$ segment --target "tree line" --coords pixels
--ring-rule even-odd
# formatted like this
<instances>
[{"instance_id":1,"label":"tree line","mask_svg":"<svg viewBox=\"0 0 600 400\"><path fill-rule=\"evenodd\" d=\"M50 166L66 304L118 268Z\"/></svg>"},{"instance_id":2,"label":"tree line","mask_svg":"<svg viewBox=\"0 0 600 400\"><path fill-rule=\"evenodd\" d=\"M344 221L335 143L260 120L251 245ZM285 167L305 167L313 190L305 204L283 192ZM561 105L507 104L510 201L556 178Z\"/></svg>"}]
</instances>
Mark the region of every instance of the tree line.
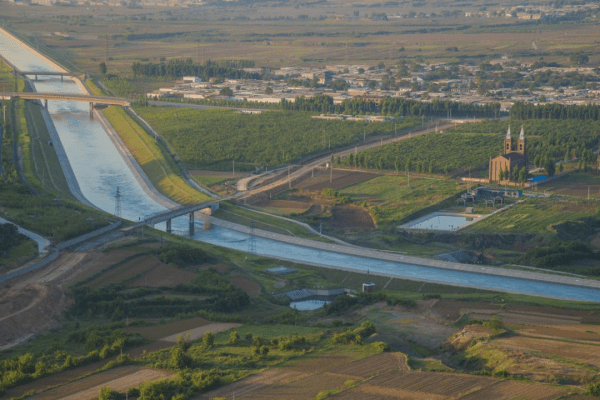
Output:
<instances>
[{"instance_id":1,"label":"tree line","mask_svg":"<svg viewBox=\"0 0 600 400\"><path fill-rule=\"evenodd\" d=\"M247 72L243 70L241 65L245 65L244 61L224 63L225 64L208 61L203 64L195 63L190 59L185 60L169 60L168 62L156 63L146 63L134 62L132 65L132 71L135 76L161 77L180 78L184 76L196 76L206 80L212 78L235 79L254 79L258 80L262 79L262 75L255 72Z\"/></svg>"},{"instance_id":2,"label":"tree line","mask_svg":"<svg viewBox=\"0 0 600 400\"><path fill-rule=\"evenodd\" d=\"M600 119L600 105L589 104L585 105L566 105L554 103L534 105L535 104L526 104L522 102L517 102L510 108L510 114L511 118L524 120L533 119L557 119L562 120L566 119L589 120L596 121Z\"/></svg>"},{"instance_id":3,"label":"tree line","mask_svg":"<svg viewBox=\"0 0 600 400\"><path fill-rule=\"evenodd\" d=\"M430 102L426 102L397 97L393 97L382 99L379 104L367 99L347 99L339 104L334 104L332 97L327 95L318 95L308 98L302 96L296 97L293 103L282 99L282 108L285 110L304 111L353 115L376 114L399 117L410 116L429 116L478 117L496 117L500 115L500 103L493 103L482 105L470 104L446 100L435 99Z\"/></svg>"}]
</instances>

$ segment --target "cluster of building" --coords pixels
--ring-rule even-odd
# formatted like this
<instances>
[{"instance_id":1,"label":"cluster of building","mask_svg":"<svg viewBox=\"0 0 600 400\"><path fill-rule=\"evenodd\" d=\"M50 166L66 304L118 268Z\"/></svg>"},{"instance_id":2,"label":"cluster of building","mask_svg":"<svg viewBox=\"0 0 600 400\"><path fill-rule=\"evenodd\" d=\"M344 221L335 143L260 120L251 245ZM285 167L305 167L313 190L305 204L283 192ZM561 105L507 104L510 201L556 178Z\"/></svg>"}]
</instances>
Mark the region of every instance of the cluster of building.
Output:
<instances>
[{"instance_id":1,"label":"cluster of building","mask_svg":"<svg viewBox=\"0 0 600 400\"><path fill-rule=\"evenodd\" d=\"M436 99L449 100L470 104L484 105L491 103L501 103L501 111L508 111L514 102L534 103L553 102L567 105L588 104L600 104L600 90L597 84L585 88L569 86L554 87L548 86L523 89L514 85L514 81L504 87L499 86L501 74L509 72L519 80L533 81L536 74L551 71L559 76L575 73L588 76L588 81L598 79L597 72L593 68L583 67L570 68L546 67L534 70L531 64L516 62L505 57L490 62L500 66L499 71L481 73L479 66L466 64L458 66L443 63L412 65L410 74L405 71L400 77L400 67L371 67L364 65L331 65L324 68L288 67L279 69L249 68L247 72L258 72L272 79L266 80L223 80L215 79L205 82L196 77L185 77L172 87L162 88L146 95L152 99L169 98L228 100L267 103L280 103L282 99L292 103L298 97L309 98L316 95L327 95L333 98L334 105L349 99L360 99L380 103L382 99L390 97L402 97L425 101ZM486 90L482 91L480 85L482 81L486 82ZM446 77L435 79L434 74Z\"/></svg>"}]
</instances>

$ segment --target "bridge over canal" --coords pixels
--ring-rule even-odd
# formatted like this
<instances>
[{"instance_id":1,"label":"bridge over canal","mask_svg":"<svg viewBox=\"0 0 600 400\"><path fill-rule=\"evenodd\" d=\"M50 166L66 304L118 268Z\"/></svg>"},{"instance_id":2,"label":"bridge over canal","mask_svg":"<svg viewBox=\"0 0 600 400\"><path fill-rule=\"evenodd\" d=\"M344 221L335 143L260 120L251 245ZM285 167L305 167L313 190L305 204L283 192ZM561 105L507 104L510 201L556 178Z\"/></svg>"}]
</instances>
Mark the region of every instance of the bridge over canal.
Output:
<instances>
[{"instance_id":1,"label":"bridge over canal","mask_svg":"<svg viewBox=\"0 0 600 400\"><path fill-rule=\"evenodd\" d=\"M3 93L0 93L0 99L5 100L11 100L17 98L29 100L35 100L44 101L44 106L47 107L49 100L68 101L88 102L90 106L90 118L93 118L93 108L95 104L129 106L131 104L131 100L124 98L101 96L97 96L78 94L56 93L30 92L7 92Z\"/></svg>"}]
</instances>

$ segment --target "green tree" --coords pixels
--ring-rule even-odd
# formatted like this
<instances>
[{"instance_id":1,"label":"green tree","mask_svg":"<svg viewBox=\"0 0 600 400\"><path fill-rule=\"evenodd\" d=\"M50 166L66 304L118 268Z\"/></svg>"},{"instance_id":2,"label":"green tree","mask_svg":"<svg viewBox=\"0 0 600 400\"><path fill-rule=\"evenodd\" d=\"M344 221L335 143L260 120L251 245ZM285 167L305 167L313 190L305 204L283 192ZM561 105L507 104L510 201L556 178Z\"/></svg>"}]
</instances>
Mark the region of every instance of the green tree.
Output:
<instances>
[{"instance_id":1,"label":"green tree","mask_svg":"<svg viewBox=\"0 0 600 400\"><path fill-rule=\"evenodd\" d=\"M221 89L219 93L220 93L221 96L227 96L229 97L234 95L232 94L234 94L232 89L228 87L225 87Z\"/></svg>"},{"instance_id":2,"label":"green tree","mask_svg":"<svg viewBox=\"0 0 600 400\"><path fill-rule=\"evenodd\" d=\"M555 175L555 164L554 160L550 159L548 159L545 164L544 167L545 170L548 176L551 177Z\"/></svg>"},{"instance_id":3,"label":"green tree","mask_svg":"<svg viewBox=\"0 0 600 400\"><path fill-rule=\"evenodd\" d=\"M265 94L269 94L267 95L273 94L273 89L269 86L267 86L265 90Z\"/></svg>"},{"instance_id":4,"label":"green tree","mask_svg":"<svg viewBox=\"0 0 600 400\"><path fill-rule=\"evenodd\" d=\"M100 389L98 397L99 400L113 400L117 399L118 393L107 386L105 386Z\"/></svg>"},{"instance_id":5,"label":"green tree","mask_svg":"<svg viewBox=\"0 0 600 400\"><path fill-rule=\"evenodd\" d=\"M202 346L207 349L212 347L214 344L214 334L213 334L209 331L207 331L204 335L202 339Z\"/></svg>"},{"instance_id":6,"label":"green tree","mask_svg":"<svg viewBox=\"0 0 600 400\"><path fill-rule=\"evenodd\" d=\"M234 330L230 333L229 338L229 344L235 344L240 338L240 337L236 330Z\"/></svg>"},{"instance_id":7,"label":"green tree","mask_svg":"<svg viewBox=\"0 0 600 400\"><path fill-rule=\"evenodd\" d=\"M101 74L104 75L108 74L107 73L107 67L104 61L99 64L99 69Z\"/></svg>"},{"instance_id":8,"label":"green tree","mask_svg":"<svg viewBox=\"0 0 600 400\"><path fill-rule=\"evenodd\" d=\"M564 164L563 166L562 160L559 164L558 168L558 172L561 173L562 173L564 169Z\"/></svg>"}]
</instances>

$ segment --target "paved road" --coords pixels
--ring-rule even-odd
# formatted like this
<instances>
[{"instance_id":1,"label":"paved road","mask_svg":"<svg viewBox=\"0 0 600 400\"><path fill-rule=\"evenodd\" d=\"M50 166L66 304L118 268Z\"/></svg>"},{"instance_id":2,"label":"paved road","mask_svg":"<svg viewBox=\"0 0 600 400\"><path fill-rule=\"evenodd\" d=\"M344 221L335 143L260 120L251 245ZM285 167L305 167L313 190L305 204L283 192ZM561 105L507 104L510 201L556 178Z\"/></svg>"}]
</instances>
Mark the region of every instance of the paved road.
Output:
<instances>
[{"instance_id":1,"label":"paved road","mask_svg":"<svg viewBox=\"0 0 600 400\"><path fill-rule=\"evenodd\" d=\"M39 253L48 253L47 247L50 246L51 242L43 237L39 235L29 231L22 228L17 225L19 233L20 233L30 238L38 243ZM0 218L0 224L8 223L15 224L10 221Z\"/></svg>"},{"instance_id":2,"label":"paved road","mask_svg":"<svg viewBox=\"0 0 600 400\"><path fill-rule=\"evenodd\" d=\"M347 156L354 152L362 151L367 149L381 146L410 138L445 129L454 125L450 122L445 123L437 126L427 127L413 130L401 136L393 137L386 139L376 139L363 144L351 146L344 149L325 154L309 162L290 174L268 185L260 187L255 187L239 194L235 196L241 199L248 196L258 194L283 184L301 177L315 168L329 162L332 154L334 158Z\"/></svg>"}]
</instances>

